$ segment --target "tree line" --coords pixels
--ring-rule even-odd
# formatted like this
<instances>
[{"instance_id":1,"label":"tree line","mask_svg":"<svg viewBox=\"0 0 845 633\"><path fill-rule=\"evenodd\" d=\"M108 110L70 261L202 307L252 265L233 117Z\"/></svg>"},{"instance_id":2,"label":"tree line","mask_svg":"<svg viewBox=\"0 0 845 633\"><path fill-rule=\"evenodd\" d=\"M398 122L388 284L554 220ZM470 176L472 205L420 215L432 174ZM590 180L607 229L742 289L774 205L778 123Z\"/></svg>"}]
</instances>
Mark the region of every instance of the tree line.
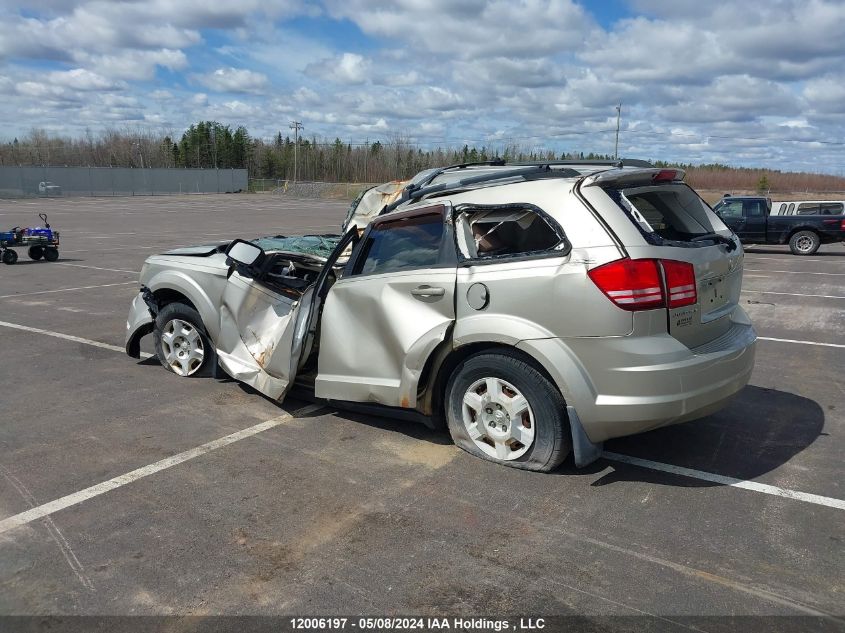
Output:
<instances>
[{"instance_id":1,"label":"tree line","mask_svg":"<svg viewBox=\"0 0 845 633\"><path fill-rule=\"evenodd\" d=\"M89 131L78 137L66 137L35 129L24 137L0 144L0 166L21 165L163 168L245 168L250 178L307 181L375 183L409 177L424 169L452 164L500 159L515 162L555 160L610 160L611 156L590 152L556 152L512 145L494 148L469 146L425 149L399 135L383 141L349 143L337 138L330 141L313 136L294 139L280 132L270 139L252 137L244 126L233 127L214 121L202 121L192 125L180 135L155 133L147 130L109 130L96 135ZM721 164L687 165L655 161L655 165L680 167L687 170L687 180L692 186L711 189L740 190L766 189L773 191L845 191L845 178L815 174L735 167Z\"/></svg>"}]
</instances>

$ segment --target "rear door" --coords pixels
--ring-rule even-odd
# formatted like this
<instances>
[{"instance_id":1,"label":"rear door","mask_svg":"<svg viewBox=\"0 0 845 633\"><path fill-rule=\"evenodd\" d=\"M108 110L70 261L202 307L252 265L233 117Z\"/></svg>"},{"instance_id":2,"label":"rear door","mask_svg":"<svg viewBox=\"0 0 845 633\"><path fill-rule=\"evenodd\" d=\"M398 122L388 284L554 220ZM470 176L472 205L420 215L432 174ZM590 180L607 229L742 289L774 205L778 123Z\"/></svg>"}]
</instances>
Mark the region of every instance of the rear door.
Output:
<instances>
[{"instance_id":1,"label":"rear door","mask_svg":"<svg viewBox=\"0 0 845 633\"><path fill-rule=\"evenodd\" d=\"M431 351L444 340L455 319L456 252L450 225L446 223L450 209L449 205L439 204L407 212L385 215L368 228L339 281L334 284L327 295L320 323L318 373L315 390L317 397L358 402L374 402L391 406L414 407L416 403L416 388L423 366Z\"/></svg>"}]
</instances>

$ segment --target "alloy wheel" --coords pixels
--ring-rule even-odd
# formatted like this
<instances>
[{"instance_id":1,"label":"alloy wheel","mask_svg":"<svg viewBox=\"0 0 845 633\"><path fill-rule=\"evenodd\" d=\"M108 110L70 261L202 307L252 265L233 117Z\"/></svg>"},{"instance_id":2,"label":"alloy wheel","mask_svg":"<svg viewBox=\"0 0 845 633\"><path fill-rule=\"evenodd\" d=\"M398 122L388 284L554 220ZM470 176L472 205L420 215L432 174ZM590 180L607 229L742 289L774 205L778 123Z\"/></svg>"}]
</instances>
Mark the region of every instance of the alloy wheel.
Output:
<instances>
[{"instance_id":1,"label":"alloy wheel","mask_svg":"<svg viewBox=\"0 0 845 633\"><path fill-rule=\"evenodd\" d=\"M464 425L469 436L478 447L489 456L506 461L517 459L526 453L533 443L535 434L535 420L527 400L510 382L494 377L486 377L474 382L465 392L462 402L462 416Z\"/></svg>"}]
</instances>

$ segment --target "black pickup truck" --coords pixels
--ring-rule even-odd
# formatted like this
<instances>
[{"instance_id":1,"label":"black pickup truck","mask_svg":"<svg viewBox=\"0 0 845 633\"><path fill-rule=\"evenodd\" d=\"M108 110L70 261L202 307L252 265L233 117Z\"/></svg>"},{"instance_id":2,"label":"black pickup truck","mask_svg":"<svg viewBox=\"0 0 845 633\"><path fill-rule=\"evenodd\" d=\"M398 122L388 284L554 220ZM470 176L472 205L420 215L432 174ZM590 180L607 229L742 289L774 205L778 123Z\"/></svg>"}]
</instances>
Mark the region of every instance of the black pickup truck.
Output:
<instances>
[{"instance_id":1,"label":"black pickup truck","mask_svg":"<svg viewBox=\"0 0 845 633\"><path fill-rule=\"evenodd\" d=\"M792 253L798 255L810 255L816 252L821 244L845 242L845 214L840 213L833 215L823 213L811 215L771 215L771 200L764 197L738 196L724 196L713 208L723 221L740 239L743 243L760 244L789 244Z\"/></svg>"}]
</instances>

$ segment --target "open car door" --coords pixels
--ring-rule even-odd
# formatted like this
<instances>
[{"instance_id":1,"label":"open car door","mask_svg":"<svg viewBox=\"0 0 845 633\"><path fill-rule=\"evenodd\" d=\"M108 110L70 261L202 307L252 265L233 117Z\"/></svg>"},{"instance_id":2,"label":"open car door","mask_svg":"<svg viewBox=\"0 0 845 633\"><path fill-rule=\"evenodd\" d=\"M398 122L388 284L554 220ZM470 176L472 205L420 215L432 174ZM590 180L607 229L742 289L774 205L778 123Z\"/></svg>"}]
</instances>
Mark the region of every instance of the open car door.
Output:
<instances>
[{"instance_id":1,"label":"open car door","mask_svg":"<svg viewBox=\"0 0 845 633\"><path fill-rule=\"evenodd\" d=\"M268 397L281 400L292 385L301 364L310 355L317 319L326 293L335 280L335 265L342 256L346 255L353 240L357 240L357 231L352 230L343 236L328 259L308 254L287 252L266 252L254 243L237 240L227 249L231 270L221 301L219 334L216 343L218 362L229 375L253 387Z\"/></svg>"}]
</instances>

